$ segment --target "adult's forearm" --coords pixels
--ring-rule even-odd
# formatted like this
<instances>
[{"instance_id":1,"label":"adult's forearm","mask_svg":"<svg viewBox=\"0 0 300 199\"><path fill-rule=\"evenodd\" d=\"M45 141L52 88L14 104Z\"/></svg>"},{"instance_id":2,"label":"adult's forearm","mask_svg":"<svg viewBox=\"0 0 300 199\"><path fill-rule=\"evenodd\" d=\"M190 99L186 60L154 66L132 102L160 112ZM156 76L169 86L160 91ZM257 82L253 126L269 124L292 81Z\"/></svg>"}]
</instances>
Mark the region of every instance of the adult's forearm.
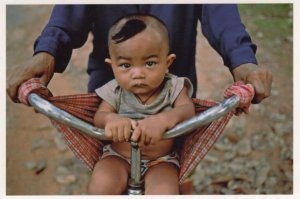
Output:
<instances>
[{"instance_id":1,"label":"adult's forearm","mask_svg":"<svg viewBox=\"0 0 300 199\"><path fill-rule=\"evenodd\" d=\"M255 56L256 50L256 45L252 41L250 36L241 20L238 10L237 5L225 4L204 4L202 8L202 15L200 19L202 26L202 31L204 35L208 40L211 45L222 57L225 65L231 70L240 65L246 63L251 63L258 64Z\"/></svg>"},{"instance_id":2,"label":"adult's forearm","mask_svg":"<svg viewBox=\"0 0 300 199\"><path fill-rule=\"evenodd\" d=\"M34 47L34 53L36 54L40 52L47 52L55 57L56 63L55 72L63 72L68 64L71 57L72 51L74 48L78 48L82 46L85 42L87 38L88 34L91 29L93 19L92 16L92 7L87 5L58 5L54 7L48 23L44 29L41 34L35 42Z\"/></svg>"}]
</instances>

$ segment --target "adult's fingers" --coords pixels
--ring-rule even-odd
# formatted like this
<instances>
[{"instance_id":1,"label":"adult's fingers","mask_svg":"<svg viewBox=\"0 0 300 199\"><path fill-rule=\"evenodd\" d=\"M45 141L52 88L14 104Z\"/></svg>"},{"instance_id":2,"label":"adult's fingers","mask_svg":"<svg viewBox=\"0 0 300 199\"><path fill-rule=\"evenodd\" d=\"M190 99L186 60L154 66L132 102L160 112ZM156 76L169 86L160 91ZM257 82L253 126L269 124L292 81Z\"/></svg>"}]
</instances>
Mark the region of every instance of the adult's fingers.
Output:
<instances>
[{"instance_id":1,"label":"adult's fingers","mask_svg":"<svg viewBox=\"0 0 300 199\"><path fill-rule=\"evenodd\" d=\"M253 86L255 91L255 95L253 99L252 103L257 104L264 100L266 98L270 96L271 91L272 79L272 75L269 71L265 70L260 70L249 75L249 76L247 79L247 83L251 83Z\"/></svg>"},{"instance_id":2,"label":"adult's fingers","mask_svg":"<svg viewBox=\"0 0 300 199\"><path fill-rule=\"evenodd\" d=\"M19 87L18 86L10 85L12 84L8 85L7 83L6 90L6 91L11 100L16 103L20 103L19 102L17 95L17 91Z\"/></svg>"},{"instance_id":3,"label":"adult's fingers","mask_svg":"<svg viewBox=\"0 0 300 199\"><path fill-rule=\"evenodd\" d=\"M41 83L45 85L46 86L48 85L54 74L54 63L55 61L53 56L48 54L43 55L43 57L45 61L44 65L47 67L43 67L42 70L40 78Z\"/></svg>"},{"instance_id":4,"label":"adult's fingers","mask_svg":"<svg viewBox=\"0 0 300 199\"><path fill-rule=\"evenodd\" d=\"M272 75L270 71L262 67L257 66L256 64L248 63L247 64L243 64L237 67L231 71L235 81L241 81L245 83L249 83L253 85L255 91L255 95L253 100L252 103L259 103L264 99L270 96L271 91L272 79Z\"/></svg>"},{"instance_id":5,"label":"adult's fingers","mask_svg":"<svg viewBox=\"0 0 300 199\"><path fill-rule=\"evenodd\" d=\"M41 83L46 86L48 85L53 76L53 72L49 71L51 69L47 69L49 72L44 73L40 78Z\"/></svg>"},{"instance_id":6,"label":"adult's fingers","mask_svg":"<svg viewBox=\"0 0 300 199\"><path fill-rule=\"evenodd\" d=\"M19 102L18 97L18 90L20 85L30 78L27 74L26 74L19 76L13 72L12 74L11 72L7 79L6 86L6 91L8 95L12 100L13 101L17 103Z\"/></svg>"},{"instance_id":7,"label":"adult's fingers","mask_svg":"<svg viewBox=\"0 0 300 199\"><path fill-rule=\"evenodd\" d=\"M38 77L40 78L42 83L47 86L47 85L51 79L54 73L54 67L55 61L53 56L47 53L39 53L34 56L22 64L10 70L8 73L6 85L6 90L8 95L14 102L18 102L17 96L19 87L20 85L29 79L34 77Z\"/></svg>"}]
</instances>

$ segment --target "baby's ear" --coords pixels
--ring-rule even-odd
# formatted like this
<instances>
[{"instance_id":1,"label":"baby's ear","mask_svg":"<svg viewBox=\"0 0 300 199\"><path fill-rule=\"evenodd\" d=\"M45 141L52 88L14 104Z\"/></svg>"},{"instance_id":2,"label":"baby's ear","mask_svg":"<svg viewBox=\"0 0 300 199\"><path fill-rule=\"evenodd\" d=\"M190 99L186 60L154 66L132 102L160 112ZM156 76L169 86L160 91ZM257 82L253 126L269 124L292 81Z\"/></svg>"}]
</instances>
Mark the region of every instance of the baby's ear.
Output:
<instances>
[{"instance_id":1,"label":"baby's ear","mask_svg":"<svg viewBox=\"0 0 300 199\"><path fill-rule=\"evenodd\" d=\"M111 66L112 64L112 62L110 58L105 58L104 62L105 60L105 64L106 63Z\"/></svg>"},{"instance_id":2,"label":"baby's ear","mask_svg":"<svg viewBox=\"0 0 300 199\"><path fill-rule=\"evenodd\" d=\"M167 60L167 64L168 68L169 68L176 58L176 55L173 53L172 53L168 55Z\"/></svg>"}]
</instances>

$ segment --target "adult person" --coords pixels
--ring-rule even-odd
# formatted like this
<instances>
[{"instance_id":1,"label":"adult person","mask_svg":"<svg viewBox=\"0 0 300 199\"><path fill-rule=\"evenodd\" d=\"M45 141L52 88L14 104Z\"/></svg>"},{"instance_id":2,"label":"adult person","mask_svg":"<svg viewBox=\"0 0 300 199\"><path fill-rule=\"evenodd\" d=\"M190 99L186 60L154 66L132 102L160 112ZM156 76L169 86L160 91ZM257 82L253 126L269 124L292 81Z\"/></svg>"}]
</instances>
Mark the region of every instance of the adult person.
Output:
<instances>
[{"instance_id":1,"label":"adult person","mask_svg":"<svg viewBox=\"0 0 300 199\"><path fill-rule=\"evenodd\" d=\"M93 50L89 57L87 73L88 72L90 76L88 87L88 91L92 92L113 78L113 74L110 67L105 64L104 60L108 55L107 37L109 28L116 19L128 14L135 13L141 13L150 14L159 18L165 23L170 32L170 51L176 54L177 58L170 70L175 75L188 77L192 82L196 91L195 49L196 45L197 25L199 19L202 26L202 32L212 46L221 56L224 62L231 72L235 81L241 80L246 83L250 83L254 86L255 92L255 97L252 103L260 103L262 100L270 95L272 76L270 72L258 66L257 61L255 57L256 47L252 42L250 37L241 21L236 5L222 4L173 5L167 4L153 5L140 5L132 4L130 5L56 5L53 10L52 14L48 23L37 40L34 45L34 56L24 63L16 70L9 74L7 81L7 92L9 96L14 102L18 102L17 97L18 86L27 80L33 77L40 77L43 84L47 85L55 72L63 72L69 62L73 49L81 47L85 42L89 32L93 32Z\"/></svg>"}]
</instances>

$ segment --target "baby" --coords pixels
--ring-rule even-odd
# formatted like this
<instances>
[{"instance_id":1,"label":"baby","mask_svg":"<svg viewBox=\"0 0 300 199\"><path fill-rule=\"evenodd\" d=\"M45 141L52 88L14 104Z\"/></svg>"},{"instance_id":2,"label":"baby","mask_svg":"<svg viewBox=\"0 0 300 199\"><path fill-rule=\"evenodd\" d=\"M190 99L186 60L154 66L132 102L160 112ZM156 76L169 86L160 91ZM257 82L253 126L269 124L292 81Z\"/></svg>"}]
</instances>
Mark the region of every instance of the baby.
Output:
<instances>
[{"instance_id":1,"label":"baby","mask_svg":"<svg viewBox=\"0 0 300 199\"><path fill-rule=\"evenodd\" d=\"M108 44L110 57L104 61L112 67L115 79L95 91L102 100L94 118L94 125L105 130L105 135L113 141L104 147L102 155L94 168L89 186L89 194L122 194L126 188L130 170L130 161L131 149L130 140L138 142L141 149L142 159L142 173L145 184L145 194L179 194L179 185L178 181L179 169L179 163L177 155L174 149L174 139L162 140L162 135L177 124L194 116L195 110L191 97L193 89L190 81L186 78L180 78L167 72L177 55L169 53L169 37L167 28L161 20L149 15L128 15L118 20L112 26L109 32Z\"/></svg>"}]
</instances>

